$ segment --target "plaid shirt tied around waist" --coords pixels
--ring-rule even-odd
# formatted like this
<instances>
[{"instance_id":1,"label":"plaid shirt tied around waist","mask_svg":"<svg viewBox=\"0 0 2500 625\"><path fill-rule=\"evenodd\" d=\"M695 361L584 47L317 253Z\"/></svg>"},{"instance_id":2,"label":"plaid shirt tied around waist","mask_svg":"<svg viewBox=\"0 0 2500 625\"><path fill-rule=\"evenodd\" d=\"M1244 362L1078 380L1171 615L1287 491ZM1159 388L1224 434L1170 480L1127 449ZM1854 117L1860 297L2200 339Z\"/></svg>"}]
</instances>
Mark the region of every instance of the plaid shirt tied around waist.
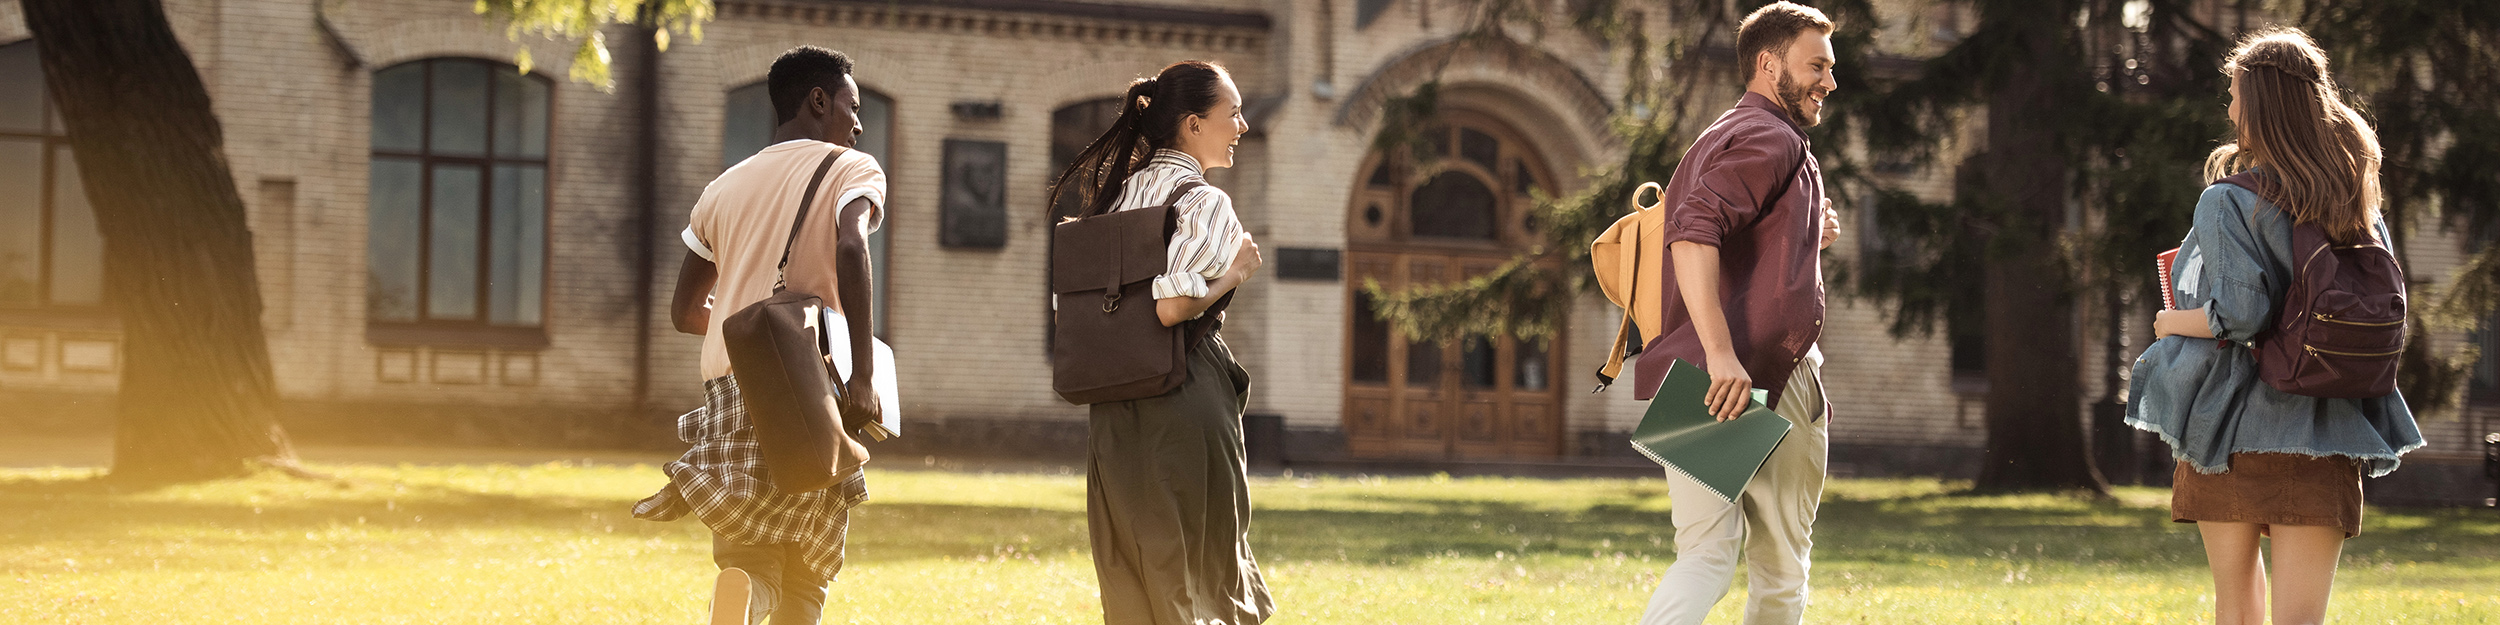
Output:
<instances>
[{"instance_id":1,"label":"plaid shirt tied around waist","mask_svg":"<svg viewBox=\"0 0 2500 625\"><path fill-rule=\"evenodd\" d=\"M635 505L633 515L641 519L670 522L691 513L716 532L738 544L800 544L807 564L831 581L843 564L849 510L868 498L863 473L856 471L835 485L822 490L793 494L780 493L769 481L752 424L732 375L705 381L706 405L678 418L678 438L694 446L680 458L661 467L670 483Z\"/></svg>"}]
</instances>

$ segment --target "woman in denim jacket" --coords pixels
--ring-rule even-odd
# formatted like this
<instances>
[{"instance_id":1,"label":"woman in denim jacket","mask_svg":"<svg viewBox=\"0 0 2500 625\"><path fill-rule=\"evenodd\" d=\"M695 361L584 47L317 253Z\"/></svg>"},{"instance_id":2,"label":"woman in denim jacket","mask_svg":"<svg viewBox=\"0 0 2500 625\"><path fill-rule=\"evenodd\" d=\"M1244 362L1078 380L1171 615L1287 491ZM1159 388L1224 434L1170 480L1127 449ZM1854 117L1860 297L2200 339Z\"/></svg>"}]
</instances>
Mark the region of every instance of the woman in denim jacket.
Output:
<instances>
[{"instance_id":1,"label":"woman in denim jacket","mask_svg":"<svg viewBox=\"0 0 2500 625\"><path fill-rule=\"evenodd\" d=\"M2362 476L2384 476L2423 441L2403 398L2395 393L2371 399L2329 399L2286 394L2258 380L2253 345L2272 326L2293 277L2292 224L2318 223L2334 241L2390 240L2378 212L2378 145L2372 128L2342 101L2323 54L2303 32L2286 29L2253 34L2233 52L2223 70L2232 77L2229 114L2238 138L2209 156L2206 175L2212 179L2254 167L2271 181L2270 198L2236 184L2217 183L2204 190L2174 266L2175 302L2188 309L2160 311L2153 322L2157 339L2133 366L2127 422L2160 435L2178 458L2172 506L2173 521L2198 523L2215 579L2215 621L2221 625L2266 623L2270 580L2274 624L2322 623L2342 541L2360 533ZM2271 579L2259 550L2259 537L2273 537Z\"/></svg>"}]
</instances>

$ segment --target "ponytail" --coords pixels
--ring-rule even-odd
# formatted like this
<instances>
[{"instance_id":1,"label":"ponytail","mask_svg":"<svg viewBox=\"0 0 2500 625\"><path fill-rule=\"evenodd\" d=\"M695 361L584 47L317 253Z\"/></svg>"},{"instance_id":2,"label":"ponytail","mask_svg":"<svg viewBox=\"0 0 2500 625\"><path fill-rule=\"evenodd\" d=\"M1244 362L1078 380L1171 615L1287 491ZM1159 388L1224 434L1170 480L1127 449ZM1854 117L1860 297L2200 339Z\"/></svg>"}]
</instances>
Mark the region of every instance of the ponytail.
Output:
<instances>
[{"instance_id":1,"label":"ponytail","mask_svg":"<svg viewBox=\"0 0 2500 625\"><path fill-rule=\"evenodd\" d=\"M1125 92L1119 114L1108 130L1083 149L1051 185L1046 206L1054 218L1089 216L1108 212L1124 191L1127 178L1148 164L1156 150L1176 146L1181 121L1189 115L1205 115L1220 99L1219 90L1226 73L1222 67L1203 61L1184 61L1166 67L1155 76L1133 80ZM1074 215L1057 215L1063 196L1079 199L1083 210Z\"/></svg>"}]
</instances>

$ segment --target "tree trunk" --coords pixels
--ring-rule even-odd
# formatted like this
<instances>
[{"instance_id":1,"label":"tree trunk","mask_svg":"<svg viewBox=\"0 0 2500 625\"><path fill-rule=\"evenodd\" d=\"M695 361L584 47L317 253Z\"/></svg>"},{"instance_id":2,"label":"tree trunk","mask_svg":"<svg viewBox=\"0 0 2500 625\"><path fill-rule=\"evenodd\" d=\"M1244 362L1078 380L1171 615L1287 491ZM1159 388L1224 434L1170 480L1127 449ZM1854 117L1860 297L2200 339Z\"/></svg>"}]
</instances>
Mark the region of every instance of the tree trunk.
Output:
<instances>
[{"instance_id":1,"label":"tree trunk","mask_svg":"<svg viewBox=\"0 0 2500 625\"><path fill-rule=\"evenodd\" d=\"M2001 211L1984 274L1987 379L1989 386L1985 400L1987 443L1976 488L1985 491L2063 489L2084 489L2106 495L2108 486L2091 462L2080 412L2076 309L2071 278L2059 252L2059 235L2067 223L2068 167L2053 126L2058 102L2049 70L2015 71L2003 76L1990 100L1988 126L1990 161L1986 189ZM2054 18L2026 17L2020 45L2044 69L2064 66L2056 60L2063 51Z\"/></svg>"},{"instance_id":2,"label":"tree trunk","mask_svg":"<svg viewBox=\"0 0 2500 625\"><path fill-rule=\"evenodd\" d=\"M60 108L105 245L107 296L121 319L124 335L113 478L158 483L243 474L256 459L290 463L293 449L274 420L275 394L245 209L222 151L222 133L205 86L157 0L26 0L22 7L39 49L49 88Z\"/></svg>"}]
</instances>

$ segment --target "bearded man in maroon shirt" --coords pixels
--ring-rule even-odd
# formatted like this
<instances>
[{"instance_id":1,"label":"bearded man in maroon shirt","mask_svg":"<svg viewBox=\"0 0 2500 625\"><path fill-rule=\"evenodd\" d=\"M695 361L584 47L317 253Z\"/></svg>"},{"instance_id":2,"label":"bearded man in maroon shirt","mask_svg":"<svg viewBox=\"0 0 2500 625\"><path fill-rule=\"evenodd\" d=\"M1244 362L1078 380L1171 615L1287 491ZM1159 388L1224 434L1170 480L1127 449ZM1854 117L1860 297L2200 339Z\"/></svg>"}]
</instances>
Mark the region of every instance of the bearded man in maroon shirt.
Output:
<instances>
[{"instance_id":1,"label":"bearded man in maroon shirt","mask_svg":"<svg viewBox=\"0 0 2500 625\"><path fill-rule=\"evenodd\" d=\"M1832 22L1815 8L1777 1L1748 15L1738 29L1738 56L1746 93L1692 144L1665 190L1668 252L1664 259L1661 330L1641 351L1636 369L1636 397L1650 399L1674 359L1704 364L1713 381L1703 401L1722 421L1742 414L1754 387L1768 389L1770 406L1795 426L1733 503L1679 472L1667 471L1677 552L1640 621L1644 625L1699 624L1730 586L1740 551L1748 565L1747 624L1798 624L1806 608L1811 528L1825 477L1828 407L1818 373L1822 357L1816 345L1825 313L1819 254L1840 232L1804 129L1819 124L1825 97L1835 89Z\"/></svg>"}]
</instances>

